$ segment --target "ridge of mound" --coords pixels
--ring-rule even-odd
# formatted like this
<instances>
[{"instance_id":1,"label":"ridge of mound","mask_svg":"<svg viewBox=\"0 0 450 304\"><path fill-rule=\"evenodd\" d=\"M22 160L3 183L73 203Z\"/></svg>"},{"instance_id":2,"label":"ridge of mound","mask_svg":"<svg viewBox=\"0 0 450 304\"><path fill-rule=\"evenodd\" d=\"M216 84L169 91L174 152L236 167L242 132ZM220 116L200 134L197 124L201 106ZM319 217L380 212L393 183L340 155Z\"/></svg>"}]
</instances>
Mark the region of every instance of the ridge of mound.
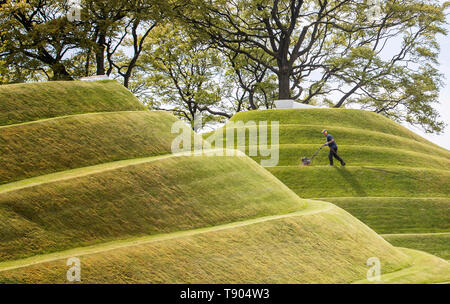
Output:
<instances>
[{"instance_id":1,"label":"ridge of mound","mask_svg":"<svg viewBox=\"0 0 450 304\"><path fill-rule=\"evenodd\" d=\"M142 112L124 112L85 114L62 117L25 124L0 128L0 156L2 164L0 168L0 183L5 183L56 172L120 160L152 156L171 153L171 144L176 135L171 133L171 125L178 120L172 115L166 112L140 111Z\"/></svg>"},{"instance_id":2,"label":"ridge of mound","mask_svg":"<svg viewBox=\"0 0 450 304\"><path fill-rule=\"evenodd\" d=\"M32 83L5 85L0 85L0 125L6 125L15 124L61 116L79 114L99 112L132 111L141 111L146 109L133 94L115 80L110 81L97 81L93 82L73 81L61 81L37 83Z\"/></svg>"}]
</instances>

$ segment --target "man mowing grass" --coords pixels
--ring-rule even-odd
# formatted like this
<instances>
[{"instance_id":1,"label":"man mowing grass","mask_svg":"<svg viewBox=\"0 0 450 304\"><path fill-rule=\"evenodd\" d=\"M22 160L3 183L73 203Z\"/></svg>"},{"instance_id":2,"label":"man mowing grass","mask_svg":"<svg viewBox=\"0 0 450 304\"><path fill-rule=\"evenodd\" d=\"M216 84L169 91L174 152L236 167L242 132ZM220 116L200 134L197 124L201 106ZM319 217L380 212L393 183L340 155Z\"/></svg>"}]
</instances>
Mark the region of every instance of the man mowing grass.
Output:
<instances>
[{"instance_id":1,"label":"man mowing grass","mask_svg":"<svg viewBox=\"0 0 450 304\"><path fill-rule=\"evenodd\" d=\"M346 164L342 158L337 154L338 148L337 144L334 138L331 134L328 133L328 129L327 131L326 129L322 131L322 133L327 139L327 143L326 143L321 147L329 146L330 150L329 157L330 162L330 166L334 166L333 158L334 159L335 158L340 162L342 166L345 166Z\"/></svg>"}]
</instances>

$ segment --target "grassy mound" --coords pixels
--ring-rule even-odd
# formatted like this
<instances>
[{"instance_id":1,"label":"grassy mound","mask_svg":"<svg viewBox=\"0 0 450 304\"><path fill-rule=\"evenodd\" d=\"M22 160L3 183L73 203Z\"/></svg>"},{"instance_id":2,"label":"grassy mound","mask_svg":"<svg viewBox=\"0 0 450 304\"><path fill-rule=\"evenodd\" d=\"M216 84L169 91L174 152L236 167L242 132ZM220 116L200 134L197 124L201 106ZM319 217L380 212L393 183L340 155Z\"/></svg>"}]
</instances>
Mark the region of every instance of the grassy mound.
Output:
<instances>
[{"instance_id":1,"label":"grassy mound","mask_svg":"<svg viewBox=\"0 0 450 304\"><path fill-rule=\"evenodd\" d=\"M392 273L382 273L380 282L369 282L367 279L355 282L357 284L380 284L389 284L393 283L398 284L422 284L433 283L448 284L449 264L443 260L435 256L419 251L403 248L400 250L412 258L412 266Z\"/></svg>"},{"instance_id":2,"label":"grassy mound","mask_svg":"<svg viewBox=\"0 0 450 304\"><path fill-rule=\"evenodd\" d=\"M171 144L176 134L171 134L171 126L177 119L166 113L142 111L142 107L125 91L111 82L83 83L73 82L47 85L15 86L18 91L8 97L7 106L0 110L4 115L4 126L0 128L0 151L3 165L0 171L0 251L0 283L66 283L67 258L78 256L82 259L82 283L346 283L365 279L367 270L366 260L375 256L381 259L384 273L400 272L412 266L411 257L394 247L368 227L343 210L329 203L302 199L267 171L245 155L233 157L169 155ZM403 176L448 178L445 170L434 170L436 163L431 161L427 169L395 169L395 174ZM448 262L432 277L419 276L415 279L428 282L449 281ZM404 137L412 141L415 135L393 125L383 124L374 131L402 132ZM445 182L438 180L434 187L416 189L436 194ZM447 151L434 147L434 161L441 161ZM397 178L397 191L404 193L407 179ZM378 178L393 181L393 177L383 171ZM50 99L48 103L27 102L31 96L38 100ZM76 91L74 100L67 102L70 89ZM311 195L317 197L317 188L312 188ZM291 167L277 167L270 170L287 169ZM356 168L355 174L367 168ZM119 103L111 101L117 96ZM112 105L122 104L116 109Z\"/></svg>"},{"instance_id":3,"label":"grassy mound","mask_svg":"<svg viewBox=\"0 0 450 304\"><path fill-rule=\"evenodd\" d=\"M127 111L137 111L146 109L133 94L116 81L87 82L77 81L71 82L55 82L35 83L4 85L0 86L0 125L5 125L14 124L67 115L100 112Z\"/></svg>"},{"instance_id":4,"label":"grassy mound","mask_svg":"<svg viewBox=\"0 0 450 304\"><path fill-rule=\"evenodd\" d=\"M334 126L327 128L333 131L333 136L339 139L339 146L346 146L371 147L394 148L412 152L416 152L448 159L450 155L449 151L428 143L415 141L407 137L388 134L376 131L372 131L364 129L347 128ZM311 151L318 148L324 142L324 138L320 135L325 126L320 125L279 125L279 144L283 146L292 145L311 145L315 146L306 154L311 154ZM235 140L235 145L237 145L237 138L239 133L245 134L245 145L248 146L248 142L250 130L254 132L255 128L249 125L245 127L234 128ZM223 137L223 142L225 142L226 132L230 132L231 128L227 127L211 133L204 134L205 139L213 135L215 136L222 131ZM272 129L269 124L267 131L269 135ZM272 144L270 136L267 140L268 144Z\"/></svg>"},{"instance_id":5,"label":"grassy mound","mask_svg":"<svg viewBox=\"0 0 450 304\"><path fill-rule=\"evenodd\" d=\"M178 231L211 226L251 218L288 213L300 210L305 207L305 202L300 199L285 186L247 157L175 157L160 159L151 159L146 163L109 170L75 178L43 184L0 194L0 233L2 240L0 247L0 260L14 259L26 256L93 244L102 241ZM264 190L259 185L265 185Z\"/></svg>"},{"instance_id":6,"label":"grassy mound","mask_svg":"<svg viewBox=\"0 0 450 304\"><path fill-rule=\"evenodd\" d=\"M141 244L103 251L98 248L96 252L84 255L78 251L83 267L82 283L285 283L348 283L366 278L367 267L366 262L369 257L378 256L382 262L382 270L388 273L411 266L409 257L392 247L367 227L342 210L326 204L327 208L316 213L295 215L228 227L224 229L205 231L187 236L167 237L162 241L156 240ZM0 282L17 283L30 283L41 282L41 278L47 278L50 283L64 283L64 276L59 275L67 270L64 256L56 259L42 264L6 271L0 271ZM77 252L71 252L67 255L77 255ZM449 279L450 274L440 280Z\"/></svg>"},{"instance_id":7,"label":"grassy mound","mask_svg":"<svg viewBox=\"0 0 450 304\"><path fill-rule=\"evenodd\" d=\"M441 169L450 170L450 158L443 157L393 148L361 146L352 146L340 145L339 149L343 152L338 154L344 159L351 160L351 166L380 166L422 168ZM318 149L317 145L279 145L280 157L278 166L299 166L301 162L301 158L305 156L311 157L312 152ZM329 164L328 147L320 152L314 160L314 166L325 166ZM251 158L259 162L264 159L269 160L269 157L256 156ZM248 147L246 152L248 153Z\"/></svg>"},{"instance_id":8,"label":"grassy mound","mask_svg":"<svg viewBox=\"0 0 450 304\"><path fill-rule=\"evenodd\" d=\"M245 144L244 151L249 154L249 134L255 131L251 123L279 121L280 125L279 150L279 164L267 169L301 197L306 198L314 198L319 197L334 203L345 209L377 231L384 234L450 232L449 220L450 174L450 152L434 144L394 122L380 115L368 111L341 109L299 109L289 110L251 111L237 114L225 127L204 137L215 136L231 128L235 128L235 144ZM347 163L347 168L328 167L328 147L314 159L312 167L301 167L301 158L311 156L325 140L320 132L324 128L328 129L338 142L340 154ZM428 237L423 247L410 238L394 241L396 245L420 249L428 249L433 253L438 252L443 258L450 254L450 242L442 241L442 236ZM251 156L258 162L269 157ZM437 242L438 250L431 249L433 240ZM237 140L238 134L245 134L245 140Z\"/></svg>"},{"instance_id":9,"label":"grassy mound","mask_svg":"<svg viewBox=\"0 0 450 304\"><path fill-rule=\"evenodd\" d=\"M327 128L331 130L335 127L342 128L340 127L369 131L375 131L411 139L436 147L439 147L404 127L383 116L368 111L345 109L294 109L292 110L276 110L256 111L242 112L235 115L231 120L233 122L241 121L245 123L249 121L278 121L280 125L296 125L305 126L316 125L319 129Z\"/></svg>"},{"instance_id":10,"label":"grassy mound","mask_svg":"<svg viewBox=\"0 0 450 304\"><path fill-rule=\"evenodd\" d=\"M143 111L139 112L105 113L77 115L0 128L0 152L2 165L0 169L0 183L4 183L65 170L119 160L157 155L170 153L172 140L176 137L171 132L171 125L178 120L173 116L165 112L157 112Z\"/></svg>"}]
</instances>

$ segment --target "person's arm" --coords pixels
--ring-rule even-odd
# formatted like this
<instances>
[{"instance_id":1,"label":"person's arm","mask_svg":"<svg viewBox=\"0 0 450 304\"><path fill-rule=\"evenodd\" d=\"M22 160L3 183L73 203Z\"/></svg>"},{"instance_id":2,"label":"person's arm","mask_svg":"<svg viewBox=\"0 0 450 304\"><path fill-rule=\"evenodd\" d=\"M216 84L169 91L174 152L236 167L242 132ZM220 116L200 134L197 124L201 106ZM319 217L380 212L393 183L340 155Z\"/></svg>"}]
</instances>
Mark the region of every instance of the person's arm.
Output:
<instances>
[{"instance_id":1,"label":"person's arm","mask_svg":"<svg viewBox=\"0 0 450 304\"><path fill-rule=\"evenodd\" d=\"M329 142L325 143L322 147L328 146L332 144L332 143L336 141L335 140L333 137Z\"/></svg>"}]
</instances>

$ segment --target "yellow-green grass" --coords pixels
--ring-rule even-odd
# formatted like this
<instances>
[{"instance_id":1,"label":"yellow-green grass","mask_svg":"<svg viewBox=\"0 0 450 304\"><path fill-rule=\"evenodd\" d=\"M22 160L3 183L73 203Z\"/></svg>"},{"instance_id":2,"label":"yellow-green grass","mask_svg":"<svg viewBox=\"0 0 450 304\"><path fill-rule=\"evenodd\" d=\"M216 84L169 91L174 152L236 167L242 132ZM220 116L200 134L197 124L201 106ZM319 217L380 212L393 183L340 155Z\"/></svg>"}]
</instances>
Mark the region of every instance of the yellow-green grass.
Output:
<instances>
[{"instance_id":1,"label":"yellow-green grass","mask_svg":"<svg viewBox=\"0 0 450 304\"><path fill-rule=\"evenodd\" d=\"M387 273L382 270L380 281L371 282L366 279L355 282L353 283L360 284L427 284L431 283L440 284L448 284L450 281L448 280L450 273L450 264L446 261L432 255L420 251L404 248L400 248L401 251L411 257L412 261L412 265L402 270L390 273Z\"/></svg>"},{"instance_id":2,"label":"yellow-green grass","mask_svg":"<svg viewBox=\"0 0 450 304\"><path fill-rule=\"evenodd\" d=\"M310 198L320 197L337 204L361 220L380 233L419 233L448 232L450 185L450 152L432 143L400 125L380 115L368 111L337 109L299 109L289 110L252 111L235 115L227 125L217 131L214 135L230 127L236 128L235 137L245 129L246 141L233 140L236 145L246 145L244 151L249 155L249 134L254 132L250 122L280 122L279 142L280 160L277 166L267 169L301 197ZM347 167L341 169L339 163L335 161L337 166L333 168L328 167L328 148L321 152L313 162L311 167L300 167L302 157L310 157L326 139L319 133L323 129L328 129L335 138L339 146L339 153L347 163ZM431 244L434 240L444 253L450 248L450 243L429 237L427 243ZM430 246L417 247L412 241L397 244L438 252ZM251 156L258 162L266 158L259 156ZM210 133L203 138L213 138ZM232 124L240 121L241 125ZM242 122L247 123L244 127Z\"/></svg>"},{"instance_id":3,"label":"yellow-green grass","mask_svg":"<svg viewBox=\"0 0 450 304\"><path fill-rule=\"evenodd\" d=\"M353 146L339 145L339 149L338 154L349 164L353 166L375 166L398 167L429 168L433 169L450 170L450 158L441 157L424 153L420 153L392 148L369 146ZM278 147L280 155L278 166L299 166L303 157L311 157L314 152L318 150L318 145L312 145L302 144L300 145L286 145L274 146ZM315 166L324 166L329 164L329 148L324 148L314 159L312 163ZM251 157L258 162L270 159L270 157L263 157L259 155ZM249 147L245 147L246 153L249 154ZM334 161L339 164L337 160Z\"/></svg>"},{"instance_id":4,"label":"yellow-green grass","mask_svg":"<svg viewBox=\"0 0 450 304\"><path fill-rule=\"evenodd\" d=\"M389 168L369 166L363 167L322 167L318 166L308 167L301 167L272 167L267 169L291 189L301 197L306 198L320 197L324 198L329 197L443 197L450 197L450 187L448 187L450 178L450 171L446 170L402 168L387 167Z\"/></svg>"},{"instance_id":5,"label":"yellow-green grass","mask_svg":"<svg viewBox=\"0 0 450 304\"><path fill-rule=\"evenodd\" d=\"M300 210L306 206L305 202L247 156L235 157L189 156L154 159L135 165L98 172L89 175L81 176L0 193L0 260L9 260L108 241L146 235L151 235L211 226L240 220L287 213Z\"/></svg>"},{"instance_id":6,"label":"yellow-green grass","mask_svg":"<svg viewBox=\"0 0 450 304\"><path fill-rule=\"evenodd\" d=\"M378 233L383 234L389 242L396 246L412 248L425 251L446 259L450 259L450 235L445 233L450 231L450 198L430 198L380 197L350 197L348 198L327 198L326 200L335 204L349 212L360 220L364 222Z\"/></svg>"},{"instance_id":7,"label":"yellow-green grass","mask_svg":"<svg viewBox=\"0 0 450 304\"><path fill-rule=\"evenodd\" d=\"M382 235L385 239L395 246L411 248L419 250L428 252L432 254L447 260L450 260L450 232L448 233L416 234L400 234Z\"/></svg>"},{"instance_id":8,"label":"yellow-green grass","mask_svg":"<svg viewBox=\"0 0 450 304\"><path fill-rule=\"evenodd\" d=\"M330 205L320 212L301 212L281 217L236 224L220 229L203 230L189 235L174 234L174 237L166 236L161 240L157 239L146 242L135 241L126 246L104 250L100 248L85 251L81 248L47 261L45 256L39 260L0 265L0 283L68 283L65 279L67 257L79 256L82 267L82 283L349 283L366 278L368 267L365 262L371 257L379 257L385 272L399 271L413 265L409 257L392 246L366 226L341 209ZM433 282L439 274L439 280L448 281L450 273L438 272L434 277L426 279ZM308 208L317 204L310 201Z\"/></svg>"},{"instance_id":9,"label":"yellow-green grass","mask_svg":"<svg viewBox=\"0 0 450 304\"><path fill-rule=\"evenodd\" d=\"M282 125L303 125L307 126L314 125L320 128L330 128L330 133L334 126L336 127L355 128L360 130L375 131L412 139L435 147L439 147L420 136L404 127L381 115L368 111L349 109L292 109L290 110L276 110L254 111L242 112L235 115L231 120L233 122L244 122L252 121L256 122L265 121L269 122L277 121Z\"/></svg>"},{"instance_id":10,"label":"yellow-green grass","mask_svg":"<svg viewBox=\"0 0 450 304\"><path fill-rule=\"evenodd\" d=\"M346 210L380 234L420 233L436 233L450 231L450 198L433 198L379 197L335 197L333 198L326 198L326 200ZM403 248L408 246L399 246Z\"/></svg>"},{"instance_id":11,"label":"yellow-green grass","mask_svg":"<svg viewBox=\"0 0 450 304\"><path fill-rule=\"evenodd\" d=\"M5 183L55 172L114 161L170 153L172 141L176 135L171 133L171 125L178 120L173 115L163 112L140 111L142 112L127 112L105 113L74 115L31 123L0 128L0 160L2 165L0 169L0 183Z\"/></svg>"},{"instance_id":12,"label":"yellow-green grass","mask_svg":"<svg viewBox=\"0 0 450 304\"><path fill-rule=\"evenodd\" d=\"M349 128L333 126L301 125L279 125L279 145L310 145L314 146L309 152L310 155L317 148L326 141L321 132L324 128L328 128L330 132L338 140L339 146L343 145L348 146L379 147L400 149L412 152L427 153L425 154L446 158L450 158L450 152L447 150L428 143L420 142L407 137L398 136L370 130L358 128ZM238 134L245 134L245 145L249 146L249 134L256 131L254 126L242 127L234 128L234 143L236 148L238 147L237 142ZM232 128L227 124L226 129L222 128L214 132L203 134L204 139L208 139L212 142L221 132L223 145L225 146L227 132L231 133ZM270 135L272 130L269 124L266 134ZM272 138L268 135L267 143L272 145Z\"/></svg>"},{"instance_id":13,"label":"yellow-green grass","mask_svg":"<svg viewBox=\"0 0 450 304\"><path fill-rule=\"evenodd\" d=\"M145 108L132 93L116 81L101 81L91 82L73 81L67 82L59 81L57 82L33 83L6 85L0 86L0 125L7 125L67 115L98 112L129 111L143 111Z\"/></svg>"}]
</instances>

